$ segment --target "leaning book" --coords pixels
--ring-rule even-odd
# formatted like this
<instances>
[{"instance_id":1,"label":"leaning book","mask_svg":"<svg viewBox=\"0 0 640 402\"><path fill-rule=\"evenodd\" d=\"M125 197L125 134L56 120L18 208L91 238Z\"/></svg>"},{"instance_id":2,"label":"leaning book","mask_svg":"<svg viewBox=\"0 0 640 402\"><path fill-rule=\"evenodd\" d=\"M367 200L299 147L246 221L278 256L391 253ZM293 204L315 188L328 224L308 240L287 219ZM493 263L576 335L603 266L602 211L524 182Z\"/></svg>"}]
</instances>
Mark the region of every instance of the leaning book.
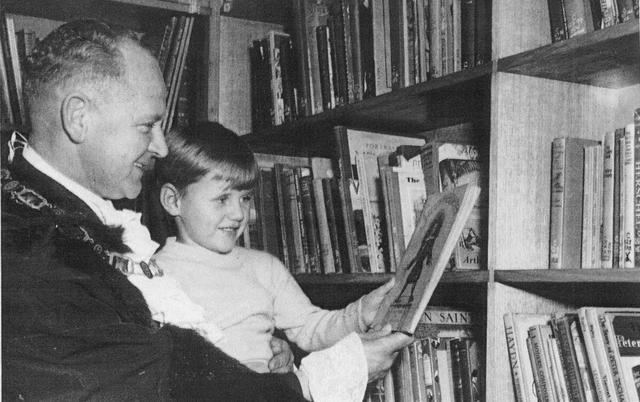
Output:
<instances>
[{"instance_id":1,"label":"leaning book","mask_svg":"<svg viewBox=\"0 0 640 402\"><path fill-rule=\"evenodd\" d=\"M387 295L374 320L374 324L390 323L393 330L413 334L428 303L440 279L474 205L480 193L480 187L473 182L464 186L456 188L452 191L438 194L427 200L413 234L397 268L394 287Z\"/></svg>"}]
</instances>

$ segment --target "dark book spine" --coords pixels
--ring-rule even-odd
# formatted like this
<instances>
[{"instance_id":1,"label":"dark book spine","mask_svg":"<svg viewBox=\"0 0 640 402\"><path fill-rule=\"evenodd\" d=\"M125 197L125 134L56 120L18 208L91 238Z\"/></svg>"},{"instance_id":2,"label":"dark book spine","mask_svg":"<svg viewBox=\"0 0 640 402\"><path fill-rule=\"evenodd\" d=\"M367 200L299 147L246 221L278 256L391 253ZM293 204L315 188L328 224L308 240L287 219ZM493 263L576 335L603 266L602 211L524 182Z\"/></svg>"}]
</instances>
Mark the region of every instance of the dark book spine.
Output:
<instances>
[{"instance_id":1,"label":"dark book spine","mask_svg":"<svg viewBox=\"0 0 640 402\"><path fill-rule=\"evenodd\" d=\"M403 32L405 23L402 10L404 0L397 1L389 1L389 28L390 42L391 76L392 88L395 89L405 87L404 74L405 76L404 53L404 42L405 40Z\"/></svg>"},{"instance_id":2,"label":"dark book spine","mask_svg":"<svg viewBox=\"0 0 640 402\"><path fill-rule=\"evenodd\" d=\"M306 34L306 20L304 12L304 4L305 0L292 0L292 8L294 25L293 29L294 33L294 38L293 42L297 63L297 78L296 80L298 84L296 97L298 104L297 106L300 116L308 116L312 114L311 99L311 87L309 61L307 46L307 42L305 38Z\"/></svg>"},{"instance_id":3,"label":"dark book spine","mask_svg":"<svg viewBox=\"0 0 640 402\"><path fill-rule=\"evenodd\" d=\"M348 103L348 91L344 37L341 15L336 15L332 13L328 20L330 41L331 45L331 60L333 68L333 75L336 106L340 106Z\"/></svg>"},{"instance_id":4,"label":"dark book spine","mask_svg":"<svg viewBox=\"0 0 640 402\"><path fill-rule=\"evenodd\" d=\"M418 41L417 32L416 13L415 0L404 0L406 9L405 21L407 36L406 38L407 42L407 52L406 59L408 62L406 66L408 70L408 85L413 85L417 82L416 77L419 77L419 65L416 65L416 42Z\"/></svg>"},{"instance_id":5,"label":"dark book spine","mask_svg":"<svg viewBox=\"0 0 640 402\"><path fill-rule=\"evenodd\" d=\"M459 401L464 401L471 400L469 395L469 398L465 398L463 391L463 383L462 376L463 378L462 367L461 350L463 347L460 339L451 339L449 343L451 358L451 370L454 394L454 400Z\"/></svg>"},{"instance_id":6,"label":"dark book spine","mask_svg":"<svg viewBox=\"0 0 640 402\"><path fill-rule=\"evenodd\" d=\"M305 273L309 273L309 257L310 257L308 240L304 217L300 186L300 175L299 168L295 167L292 169L291 176L290 198L292 205L292 214L295 237L299 242L298 250L301 254L302 266L298 272Z\"/></svg>"},{"instance_id":7,"label":"dark book spine","mask_svg":"<svg viewBox=\"0 0 640 402\"><path fill-rule=\"evenodd\" d=\"M320 82L323 108L326 110L332 109L334 103L331 94L331 80L329 72L330 67L329 65L330 59L328 41L328 26L318 26L316 29L316 35L318 58L320 77Z\"/></svg>"},{"instance_id":8,"label":"dark book spine","mask_svg":"<svg viewBox=\"0 0 640 402\"><path fill-rule=\"evenodd\" d=\"M353 72L354 101L359 101L363 99L363 71L361 45L360 39L359 4L360 0L347 0L349 11L349 27L351 35L351 48Z\"/></svg>"},{"instance_id":9,"label":"dark book spine","mask_svg":"<svg viewBox=\"0 0 640 402\"><path fill-rule=\"evenodd\" d=\"M295 91L295 71L292 67L293 47L291 37L280 35L276 37L279 43L282 84L282 92L284 111L284 122L290 122L297 119L297 111Z\"/></svg>"},{"instance_id":10,"label":"dark book spine","mask_svg":"<svg viewBox=\"0 0 640 402\"><path fill-rule=\"evenodd\" d=\"M556 42L561 41L567 39L566 23L565 19L564 0L548 0L549 18L550 23L551 35L552 42Z\"/></svg>"},{"instance_id":11,"label":"dark book spine","mask_svg":"<svg viewBox=\"0 0 640 402\"><path fill-rule=\"evenodd\" d=\"M475 50L476 40L475 36L476 24L475 16L476 0L463 0L461 4L461 65L462 69L467 69L475 66Z\"/></svg>"},{"instance_id":12,"label":"dark book spine","mask_svg":"<svg viewBox=\"0 0 640 402\"><path fill-rule=\"evenodd\" d=\"M376 95L375 80L374 40L374 33L372 9L372 2L360 0L358 0L359 14L359 32L361 59L362 75L362 90L363 98L365 99Z\"/></svg>"},{"instance_id":13,"label":"dark book spine","mask_svg":"<svg viewBox=\"0 0 640 402\"><path fill-rule=\"evenodd\" d=\"M355 69L352 50L353 44L353 39L350 27L351 21L351 12L349 4L349 0L338 0L337 3L339 5L342 25L342 29L344 41L345 61L347 77L348 102L351 103L357 101L356 90L357 81L356 83Z\"/></svg>"},{"instance_id":14,"label":"dark book spine","mask_svg":"<svg viewBox=\"0 0 640 402\"><path fill-rule=\"evenodd\" d=\"M263 249L273 255L283 259L282 254L278 240L279 236L278 231L278 219L276 209L275 191L272 172L267 170L260 170L259 175L258 198L256 202L261 219L262 239Z\"/></svg>"},{"instance_id":15,"label":"dark book spine","mask_svg":"<svg viewBox=\"0 0 640 402\"><path fill-rule=\"evenodd\" d=\"M476 49L476 54L475 59L476 65L479 65L491 62L491 22L492 18L491 11L491 0L477 0L476 3Z\"/></svg>"},{"instance_id":16,"label":"dark book spine","mask_svg":"<svg viewBox=\"0 0 640 402\"><path fill-rule=\"evenodd\" d=\"M315 209L315 199L314 201L312 178L307 168L299 168L300 177L299 181L300 187L300 197L302 205L303 219L307 243L308 263L309 273L322 273L320 244L317 219Z\"/></svg>"},{"instance_id":17,"label":"dark book spine","mask_svg":"<svg viewBox=\"0 0 640 402\"><path fill-rule=\"evenodd\" d=\"M634 7L637 14L638 1L630 0L617 0L618 16L618 22L623 23L630 20L634 18Z\"/></svg>"},{"instance_id":18,"label":"dark book spine","mask_svg":"<svg viewBox=\"0 0 640 402\"><path fill-rule=\"evenodd\" d=\"M269 112L269 104L267 101L271 99L269 92L268 96L264 93L270 89L266 86L270 81L265 80L265 68L268 64L267 51L262 40L254 40L250 49L251 75L251 100L252 122L252 128L254 132L269 127L271 123Z\"/></svg>"},{"instance_id":19,"label":"dark book spine","mask_svg":"<svg viewBox=\"0 0 640 402\"><path fill-rule=\"evenodd\" d=\"M287 196L284 192L283 173L283 166L280 164L275 164L272 172L273 176L274 190L273 188L276 206L276 212L278 235L278 242L279 254L285 266L292 272L294 273L292 257L292 239L288 232L287 207L285 200Z\"/></svg>"},{"instance_id":20,"label":"dark book spine","mask_svg":"<svg viewBox=\"0 0 640 402\"><path fill-rule=\"evenodd\" d=\"M344 233L344 227L339 210L336 206L334 200L336 195L335 193L337 189L335 183L335 179L331 178L323 178L322 183L324 195L324 202L326 210L334 263L336 273L342 273L343 271L342 255L347 255L344 247L346 242L341 240L338 233Z\"/></svg>"}]
</instances>

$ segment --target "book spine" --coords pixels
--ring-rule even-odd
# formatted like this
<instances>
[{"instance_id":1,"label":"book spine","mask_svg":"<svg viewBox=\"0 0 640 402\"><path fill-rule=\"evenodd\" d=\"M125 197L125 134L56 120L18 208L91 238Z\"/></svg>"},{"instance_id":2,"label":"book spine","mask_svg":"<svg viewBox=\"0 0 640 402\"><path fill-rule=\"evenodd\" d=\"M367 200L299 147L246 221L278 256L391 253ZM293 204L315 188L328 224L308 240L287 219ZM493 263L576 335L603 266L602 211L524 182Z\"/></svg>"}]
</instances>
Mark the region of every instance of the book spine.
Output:
<instances>
[{"instance_id":1,"label":"book spine","mask_svg":"<svg viewBox=\"0 0 640 402\"><path fill-rule=\"evenodd\" d=\"M345 249L344 251L346 241L341 241L340 233L344 233L344 225L342 221L339 209L340 203L336 204L335 197L338 197L335 178L323 178L322 180L324 199L328 224L335 271L337 273L342 273L344 270L343 256L347 256Z\"/></svg>"},{"instance_id":2,"label":"book spine","mask_svg":"<svg viewBox=\"0 0 640 402\"><path fill-rule=\"evenodd\" d=\"M375 96L389 92L391 88L390 66L389 55L390 51L389 40L389 0L377 0L371 2L372 23L371 26L373 38L373 52Z\"/></svg>"},{"instance_id":3,"label":"book spine","mask_svg":"<svg viewBox=\"0 0 640 402\"><path fill-rule=\"evenodd\" d=\"M551 36L552 42L556 42L564 40L567 38L566 29L566 25L564 5L564 0L548 0L549 15L551 32Z\"/></svg>"},{"instance_id":4,"label":"book spine","mask_svg":"<svg viewBox=\"0 0 640 402\"><path fill-rule=\"evenodd\" d=\"M601 268L601 251L602 239L601 235L602 231L603 201L603 162L603 146L599 144L595 148L595 153L594 155L596 168L593 173L594 181L595 185L593 211L593 216L592 235L593 239L592 244L592 266L595 268Z\"/></svg>"},{"instance_id":5,"label":"book spine","mask_svg":"<svg viewBox=\"0 0 640 402\"><path fill-rule=\"evenodd\" d=\"M516 340L514 317L512 313L506 313L503 318L509 358L516 401L521 402L526 401L523 390L526 388L521 367L522 364L529 364L527 356L527 362L523 361L524 356L519 356Z\"/></svg>"},{"instance_id":6,"label":"book spine","mask_svg":"<svg viewBox=\"0 0 640 402\"><path fill-rule=\"evenodd\" d=\"M476 7L476 55L475 59L477 65L485 64L491 62L492 58L491 39L491 34L492 26L491 22L492 8L492 0L477 0Z\"/></svg>"},{"instance_id":7,"label":"book spine","mask_svg":"<svg viewBox=\"0 0 640 402\"><path fill-rule=\"evenodd\" d=\"M273 110L272 123L275 126L283 124L285 119L283 89L282 74L281 57L280 59L281 51L280 44L277 38L278 34L273 31L269 32L269 60L271 75L270 79L271 85L272 107Z\"/></svg>"},{"instance_id":8,"label":"book spine","mask_svg":"<svg viewBox=\"0 0 640 402\"><path fill-rule=\"evenodd\" d=\"M301 237L302 252L304 264L304 273L312 273L316 268L316 262L310 239L308 226L303 198L302 183L302 167L294 167L293 171L295 194L295 202L297 205L297 222L294 217L294 225L298 227L300 231Z\"/></svg>"},{"instance_id":9,"label":"book spine","mask_svg":"<svg viewBox=\"0 0 640 402\"><path fill-rule=\"evenodd\" d=\"M287 197L286 201L288 206L288 224L291 229L292 237L291 235L294 252L294 273L305 273L307 268L305 258L305 249L303 239L303 231L301 225L301 216L298 201L298 196L295 173L292 169L284 169L285 184Z\"/></svg>"},{"instance_id":10,"label":"book spine","mask_svg":"<svg viewBox=\"0 0 640 402\"><path fill-rule=\"evenodd\" d=\"M562 0L564 4L565 16L566 19L567 37L570 38L590 32L594 30L590 8L590 5L584 0Z\"/></svg>"},{"instance_id":11,"label":"book spine","mask_svg":"<svg viewBox=\"0 0 640 402\"><path fill-rule=\"evenodd\" d=\"M616 4L618 13L617 18L619 23L623 23L630 20L634 18L634 6L637 11L638 4L637 0L636 0L634 5L634 0L617 0Z\"/></svg>"},{"instance_id":12,"label":"book spine","mask_svg":"<svg viewBox=\"0 0 640 402\"><path fill-rule=\"evenodd\" d=\"M461 49L462 69L467 69L475 66L475 50L476 40L475 36L476 24L475 16L476 10L476 0L462 0L461 9Z\"/></svg>"},{"instance_id":13,"label":"book spine","mask_svg":"<svg viewBox=\"0 0 640 402\"><path fill-rule=\"evenodd\" d=\"M595 389L594 381L589 364L585 348L585 342L581 333L578 320L573 320L570 325L570 331L572 339L572 344L575 351L575 356L580 375L586 402L594 402L598 401L598 396Z\"/></svg>"},{"instance_id":14,"label":"book spine","mask_svg":"<svg viewBox=\"0 0 640 402\"><path fill-rule=\"evenodd\" d=\"M563 242L564 220L563 222L564 212L565 172L565 162L566 138L555 138L552 144L551 184L550 234L550 245L549 268L554 269L561 269L565 263L563 260Z\"/></svg>"},{"instance_id":15,"label":"book spine","mask_svg":"<svg viewBox=\"0 0 640 402\"><path fill-rule=\"evenodd\" d=\"M442 59L443 57L440 44L441 42L441 34L440 30L441 20L441 9L440 2L445 0L429 0L429 7L430 47L430 70L432 79L443 75L442 64Z\"/></svg>"},{"instance_id":16,"label":"book spine","mask_svg":"<svg viewBox=\"0 0 640 402\"><path fill-rule=\"evenodd\" d=\"M295 272L293 257L293 242L288 228L290 228L289 219L287 219L288 209L286 201L288 195L285 190L283 167L281 164L275 164L273 170L273 179L275 190L276 205L278 226L278 245L281 252L280 255L284 264L292 273Z\"/></svg>"},{"instance_id":17,"label":"book spine","mask_svg":"<svg viewBox=\"0 0 640 402\"><path fill-rule=\"evenodd\" d=\"M581 268L585 269L594 268L592 264L593 238L592 233L593 217L593 206L595 203L595 184L593 178L596 167L594 161L595 147L585 147L583 151L584 152L583 171L583 187L582 224L581 261Z\"/></svg>"},{"instance_id":18,"label":"book spine","mask_svg":"<svg viewBox=\"0 0 640 402\"><path fill-rule=\"evenodd\" d=\"M597 319L592 308L579 308L578 315L583 334L587 354L598 398L601 401L609 402L616 401L615 392L613 388L613 383L609 376L601 333Z\"/></svg>"},{"instance_id":19,"label":"book spine","mask_svg":"<svg viewBox=\"0 0 640 402\"><path fill-rule=\"evenodd\" d=\"M600 9L602 17L601 28L606 28L615 25L617 22L617 17L615 9L616 7L615 0L600 0Z\"/></svg>"},{"instance_id":20,"label":"book spine","mask_svg":"<svg viewBox=\"0 0 640 402\"><path fill-rule=\"evenodd\" d=\"M622 218L623 210L622 205L624 204L623 191L623 178L624 148L624 129L616 129L614 132L615 139L614 156L614 190L613 223L612 268L622 268L621 259L623 248L623 229Z\"/></svg>"},{"instance_id":21,"label":"book spine","mask_svg":"<svg viewBox=\"0 0 640 402\"><path fill-rule=\"evenodd\" d=\"M335 268L332 248L329 230L329 225L328 220L322 179L313 179L313 194L315 210L315 215L317 219L317 224L319 237L320 251L320 257L324 274L336 272Z\"/></svg>"},{"instance_id":22,"label":"book spine","mask_svg":"<svg viewBox=\"0 0 640 402\"><path fill-rule=\"evenodd\" d=\"M640 109L635 111L634 118L634 124L630 124L628 127L632 134L634 145L634 161L633 165L634 175L634 190L633 194L634 206L633 214L634 220L634 227L633 231L634 239L633 245L634 251L634 266L640 265Z\"/></svg>"},{"instance_id":23,"label":"book spine","mask_svg":"<svg viewBox=\"0 0 640 402\"><path fill-rule=\"evenodd\" d=\"M604 351L606 355L609 367L611 371L611 377L618 402L629 402L630 400L625 389L623 378L622 367L620 359L616 352L616 339L612 328L603 314L598 314L597 318L599 323L604 345Z\"/></svg>"},{"instance_id":24,"label":"book spine","mask_svg":"<svg viewBox=\"0 0 640 402\"><path fill-rule=\"evenodd\" d=\"M336 157L338 177L338 186L341 204L342 213L348 256L350 273L362 272L363 269L361 261L357 252L358 248L358 239L356 235L355 220L354 212L352 208L352 204L350 190L350 182L352 178L351 166L345 128L340 126L334 128L334 135L336 150Z\"/></svg>"},{"instance_id":25,"label":"book spine","mask_svg":"<svg viewBox=\"0 0 640 402\"><path fill-rule=\"evenodd\" d=\"M562 367L558 344L553 337L550 336L546 338L547 347L549 354L550 366L556 399L563 402L569 402L569 396L566 382Z\"/></svg>"},{"instance_id":26,"label":"book spine","mask_svg":"<svg viewBox=\"0 0 640 402\"><path fill-rule=\"evenodd\" d=\"M294 46L298 68L296 69L297 73L298 92L297 96L299 115L306 116L313 114L311 98L311 87L310 62L307 49L308 44L305 39L306 31L306 19L304 13L304 6L305 0L292 0L292 10L294 25L293 29L294 33Z\"/></svg>"},{"instance_id":27,"label":"book spine","mask_svg":"<svg viewBox=\"0 0 640 402\"><path fill-rule=\"evenodd\" d=\"M555 318L551 321L554 335L559 347L559 353L561 361L561 365L565 376L569 397L571 401L586 401L576 357L570 327L572 318L565 315Z\"/></svg>"},{"instance_id":28,"label":"book spine","mask_svg":"<svg viewBox=\"0 0 640 402\"><path fill-rule=\"evenodd\" d=\"M549 381L550 379L547 372L548 366L544 352L542 335L540 325L537 325L529 329L529 336L527 339L527 344L533 371L538 398L544 401L555 401L553 394L552 385Z\"/></svg>"},{"instance_id":29,"label":"book spine","mask_svg":"<svg viewBox=\"0 0 640 402\"><path fill-rule=\"evenodd\" d=\"M316 36L318 60L320 79L320 83L322 102L324 110L328 110L333 108L335 103L331 96L331 78L329 72L329 65L330 61L328 41L328 26L318 26L316 29Z\"/></svg>"},{"instance_id":30,"label":"book spine","mask_svg":"<svg viewBox=\"0 0 640 402\"><path fill-rule=\"evenodd\" d=\"M632 124L625 126L625 134L624 173L624 239L624 258L622 267L627 268L635 268L635 253L634 246L635 242L634 213L634 204L635 198L634 189L634 165L635 159L634 155L635 147L635 139L633 125Z\"/></svg>"},{"instance_id":31,"label":"book spine","mask_svg":"<svg viewBox=\"0 0 640 402\"><path fill-rule=\"evenodd\" d=\"M417 341L408 346L410 362L411 380L413 397L415 402L427 401L425 392L424 373L424 369L422 361L422 356L421 345L419 341Z\"/></svg>"},{"instance_id":32,"label":"book spine","mask_svg":"<svg viewBox=\"0 0 640 402\"><path fill-rule=\"evenodd\" d=\"M300 197L302 204L304 227L308 246L309 262L308 266L310 273L321 273L322 269L320 243L313 188L311 173L308 168L300 168Z\"/></svg>"},{"instance_id":33,"label":"book spine","mask_svg":"<svg viewBox=\"0 0 640 402\"><path fill-rule=\"evenodd\" d=\"M614 132L610 131L605 134L603 141L603 199L602 233L601 240L601 268L613 268L613 245L614 189L614 157L615 139Z\"/></svg>"}]
</instances>

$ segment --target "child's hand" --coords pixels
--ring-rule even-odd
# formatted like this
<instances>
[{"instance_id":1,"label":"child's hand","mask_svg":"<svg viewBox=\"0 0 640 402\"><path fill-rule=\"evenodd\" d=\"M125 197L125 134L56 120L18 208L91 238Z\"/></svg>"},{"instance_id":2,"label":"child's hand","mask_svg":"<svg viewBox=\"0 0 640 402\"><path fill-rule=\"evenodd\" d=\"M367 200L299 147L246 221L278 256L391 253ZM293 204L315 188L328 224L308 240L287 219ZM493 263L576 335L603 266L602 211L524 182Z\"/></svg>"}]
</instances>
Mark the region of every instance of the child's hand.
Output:
<instances>
[{"instance_id":1,"label":"child's hand","mask_svg":"<svg viewBox=\"0 0 640 402\"><path fill-rule=\"evenodd\" d=\"M294 356L287 342L277 337L272 337L270 343L271 348L274 356L269 360L268 365L269 368L272 373L285 373L293 371L294 361Z\"/></svg>"},{"instance_id":2,"label":"child's hand","mask_svg":"<svg viewBox=\"0 0 640 402\"><path fill-rule=\"evenodd\" d=\"M391 325L387 324L379 330L373 330L363 334L359 334L362 342L367 361L367 365L370 382L383 377L386 372L390 368L400 349L409 345L413 342L413 338L402 333L391 333Z\"/></svg>"},{"instance_id":3,"label":"child's hand","mask_svg":"<svg viewBox=\"0 0 640 402\"><path fill-rule=\"evenodd\" d=\"M395 285L395 278L392 278L390 281L366 295L361 298L361 319L368 329L373 321L379 308L381 303L386 295Z\"/></svg>"}]
</instances>

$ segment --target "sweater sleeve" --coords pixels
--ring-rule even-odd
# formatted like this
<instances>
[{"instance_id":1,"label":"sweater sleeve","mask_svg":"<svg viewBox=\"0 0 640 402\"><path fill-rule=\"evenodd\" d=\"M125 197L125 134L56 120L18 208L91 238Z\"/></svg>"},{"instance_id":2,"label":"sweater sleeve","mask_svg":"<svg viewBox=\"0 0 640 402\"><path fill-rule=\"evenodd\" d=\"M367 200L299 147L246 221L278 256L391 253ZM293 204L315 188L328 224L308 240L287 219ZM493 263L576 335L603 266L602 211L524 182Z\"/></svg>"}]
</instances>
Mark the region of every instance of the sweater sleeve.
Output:
<instances>
[{"instance_id":1,"label":"sweater sleeve","mask_svg":"<svg viewBox=\"0 0 640 402\"><path fill-rule=\"evenodd\" d=\"M275 326L284 331L288 338L304 351L313 351L326 348L334 344L352 332L366 332L366 326L361 317L361 304L360 300L353 302L343 309L337 310L325 310L313 305L293 278L280 261L271 256L268 266L270 289L273 289L274 301L274 312Z\"/></svg>"}]
</instances>

